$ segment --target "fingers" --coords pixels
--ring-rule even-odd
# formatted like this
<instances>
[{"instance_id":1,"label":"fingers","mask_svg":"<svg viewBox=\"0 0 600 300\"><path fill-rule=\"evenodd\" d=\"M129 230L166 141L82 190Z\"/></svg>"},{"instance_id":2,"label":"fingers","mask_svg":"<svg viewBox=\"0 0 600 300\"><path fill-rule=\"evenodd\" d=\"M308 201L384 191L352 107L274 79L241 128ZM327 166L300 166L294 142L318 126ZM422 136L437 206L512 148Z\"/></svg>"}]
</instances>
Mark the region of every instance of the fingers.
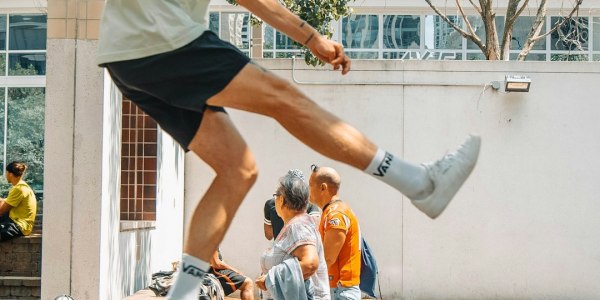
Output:
<instances>
[{"instance_id":1,"label":"fingers","mask_svg":"<svg viewBox=\"0 0 600 300\"><path fill-rule=\"evenodd\" d=\"M347 74L350 70L351 62L350 58L344 53L343 47L339 44L335 43L334 45L335 53L335 57L330 63L334 66L334 70L338 70L341 66L342 70L343 75Z\"/></svg>"}]
</instances>

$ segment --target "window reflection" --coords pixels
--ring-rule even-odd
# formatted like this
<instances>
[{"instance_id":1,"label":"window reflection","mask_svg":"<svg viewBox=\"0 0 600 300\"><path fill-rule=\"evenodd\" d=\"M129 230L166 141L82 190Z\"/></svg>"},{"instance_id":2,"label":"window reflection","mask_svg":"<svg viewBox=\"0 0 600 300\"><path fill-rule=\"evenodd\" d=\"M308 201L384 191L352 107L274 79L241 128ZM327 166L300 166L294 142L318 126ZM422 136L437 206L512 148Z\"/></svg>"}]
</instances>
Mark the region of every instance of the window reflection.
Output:
<instances>
[{"instance_id":1,"label":"window reflection","mask_svg":"<svg viewBox=\"0 0 600 300\"><path fill-rule=\"evenodd\" d=\"M419 48L420 44L420 16L389 15L385 15L383 21L383 40L384 48L391 49L396 49Z\"/></svg>"},{"instance_id":2,"label":"window reflection","mask_svg":"<svg viewBox=\"0 0 600 300\"><path fill-rule=\"evenodd\" d=\"M46 50L46 15L11 15L9 19L9 36L10 34L9 47L10 50Z\"/></svg>"},{"instance_id":3,"label":"window reflection","mask_svg":"<svg viewBox=\"0 0 600 300\"><path fill-rule=\"evenodd\" d=\"M342 43L344 47L351 48L378 48L378 32L379 30L378 15L352 15L352 16L343 18L342 23Z\"/></svg>"},{"instance_id":4,"label":"window reflection","mask_svg":"<svg viewBox=\"0 0 600 300\"><path fill-rule=\"evenodd\" d=\"M436 15L427 15L425 18L425 38L424 42L427 49L462 49L462 36L440 17ZM448 16L449 19L460 27L462 27L463 21L462 17L454 16Z\"/></svg>"}]
</instances>

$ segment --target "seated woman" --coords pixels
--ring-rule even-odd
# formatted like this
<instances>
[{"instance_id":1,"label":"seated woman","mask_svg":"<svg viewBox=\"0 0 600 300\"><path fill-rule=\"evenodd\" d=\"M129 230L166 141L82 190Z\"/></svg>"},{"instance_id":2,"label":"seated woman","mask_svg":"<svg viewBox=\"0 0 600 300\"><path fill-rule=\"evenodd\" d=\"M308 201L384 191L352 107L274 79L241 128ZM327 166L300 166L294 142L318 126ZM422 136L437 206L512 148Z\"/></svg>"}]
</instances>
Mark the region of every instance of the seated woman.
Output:
<instances>
[{"instance_id":1,"label":"seated woman","mask_svg":"<svg viewBox=\"0 0 600 300\"><path fill-rule=\"evenodd\" d=\"M263 290L267 290L275 300L280 299L330 299L330 294L327 275L327 267L325 262L322 242L314 218L306 213L309 195L309 189L300 170L292 170L279 180L279 185L274 196L277 214L284 220L284 227L276 238L272 247L266 250L261 258L261 267L264 275L260 276L256 281L256 285Z\"/></svg>"},{"instance_id":2,"label":"seated woman","mask_svg":"<svg viewBox=\"0 0 600 300\"><path fill-rule=\"evenodd\" d=\"M17 237L30 235L33 229L37 207L36 197L32 189L22 179L27 168L26 164L19 162L11 162L6 167L6 171L5 175L7 180L14 187L10 190L7 199L0 198L0 242L9 240Z\"/></svg>"}]
</instances>

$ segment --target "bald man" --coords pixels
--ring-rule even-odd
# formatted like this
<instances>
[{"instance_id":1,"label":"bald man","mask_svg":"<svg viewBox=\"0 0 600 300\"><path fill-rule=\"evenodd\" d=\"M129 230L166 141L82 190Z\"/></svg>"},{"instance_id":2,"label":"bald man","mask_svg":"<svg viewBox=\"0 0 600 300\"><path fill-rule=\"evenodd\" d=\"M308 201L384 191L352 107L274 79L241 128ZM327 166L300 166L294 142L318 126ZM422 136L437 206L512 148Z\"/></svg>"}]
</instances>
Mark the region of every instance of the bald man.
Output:
<instances>
[{"instance_id":1,"label":"bald man","mask_svg":"<svg viewBox=\"0 0 600 300\"><path fill-rule=\"evenodd\" d=\"M361 292L359 288L361 261L361 235L358 221L352 209L344 202L340 198L338 194L341 182L339 174L331 167L320 167L313 165L312 172L309 182L310 194L310 201L323 209L319 228L324 247L325 259L327 264L332 300L341 299L361 299Z\"/></svg>"}]
</instances>

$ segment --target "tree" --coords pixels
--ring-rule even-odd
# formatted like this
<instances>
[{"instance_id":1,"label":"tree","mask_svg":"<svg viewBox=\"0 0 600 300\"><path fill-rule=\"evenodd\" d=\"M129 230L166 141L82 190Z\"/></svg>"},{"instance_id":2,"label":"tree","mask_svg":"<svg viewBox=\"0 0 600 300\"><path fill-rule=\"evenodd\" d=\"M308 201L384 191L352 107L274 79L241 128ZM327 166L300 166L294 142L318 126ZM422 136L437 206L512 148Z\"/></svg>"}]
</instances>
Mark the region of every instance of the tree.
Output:
<instances>
[{"instance_id":1,"label":"tree","mask_svg":"<svg viewBox=\"0 0 600 300\"><path fill-rule=\"evenodd\" d=\"M485 41L481 39L476 33L463 7L464 0L455 0L456 6L466 26L466 30L449 18L447 14L441 11L438 6L434 5L431 0L424 1L447 23L462 36L475 44L484 54L487 60L509 60L510 45L513 39L513 28L517 19L529 6L530 0L508 0L504 23L504 31L500 40L499 36L493 0L479 0L479 5L473 0L467 0L470 4L481 17L485 32ZM570 0L569 13L554 23L550 29L543 33L541 33L547 13L547 0L538 0L537 9L531 28L519 54L517 60L524 61L536 42L550 34L557 33L563 42L570 48L575 48L581 50L581 44L579 40L579 18L574 18L583 0ZM567 27L572 30L565 32L565 25L572 25Z\"/></svg>"},{"instance_id":2,"label":"tree","mask_svg":"<svg viewBox=\"0 0 600 300\"><path fill-rule=\"evenodd\" d=\"M331 22L333 21L349 15L352 10L347 6L348 2L355 0L280 0L280 2L290 10L312 26L323 35L331 39L332 33ZM301 47L307 64L314 66L318 64L323 65L324 63L320 61L305 47L295 42L295 43ZM251 23L255 25L260 24L262 21L253 16ZM227 0L230 4L237 5L236 0Z\"/></svg>"}]
</instances>

